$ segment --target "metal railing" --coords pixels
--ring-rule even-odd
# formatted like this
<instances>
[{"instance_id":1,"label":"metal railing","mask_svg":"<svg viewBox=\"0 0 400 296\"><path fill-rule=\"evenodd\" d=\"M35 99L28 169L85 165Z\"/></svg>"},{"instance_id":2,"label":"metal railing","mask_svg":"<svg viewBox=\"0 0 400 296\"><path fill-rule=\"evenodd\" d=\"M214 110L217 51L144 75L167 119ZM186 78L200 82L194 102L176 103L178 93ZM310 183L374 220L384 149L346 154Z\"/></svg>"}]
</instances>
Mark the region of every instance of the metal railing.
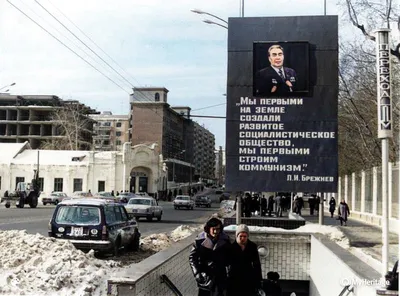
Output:
<instances>
[{"instance_id":1,"label":"metal railing","mask_svg":"<svg viewBox=\"0 0 400 296\"><path fill-rule=\"evenodd\" d=\"M165 274L164 274L160 276L161 280L161 282L166 284L173 293L177 296L183 296L183 295L178 289L172 282Z\"/></svg>"}]
</instances>

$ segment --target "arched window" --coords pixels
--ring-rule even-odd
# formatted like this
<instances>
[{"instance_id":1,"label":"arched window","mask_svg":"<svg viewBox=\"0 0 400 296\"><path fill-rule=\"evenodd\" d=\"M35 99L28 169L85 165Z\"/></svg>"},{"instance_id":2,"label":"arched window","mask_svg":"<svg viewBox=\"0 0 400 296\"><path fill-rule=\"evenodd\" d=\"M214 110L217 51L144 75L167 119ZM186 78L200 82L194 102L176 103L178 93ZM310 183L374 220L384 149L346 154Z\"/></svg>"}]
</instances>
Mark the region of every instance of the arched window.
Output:
<instances>
[{"instance_id":1,"label":"arched window","mask_svg":"<svg viewBox=\"0 0 400 296\"><path fill-rule=\"evenodd\" d=\"M158 102L160 101L160 94L159 93L155 93L155 101Z\"/></svg>"}]
</instances>

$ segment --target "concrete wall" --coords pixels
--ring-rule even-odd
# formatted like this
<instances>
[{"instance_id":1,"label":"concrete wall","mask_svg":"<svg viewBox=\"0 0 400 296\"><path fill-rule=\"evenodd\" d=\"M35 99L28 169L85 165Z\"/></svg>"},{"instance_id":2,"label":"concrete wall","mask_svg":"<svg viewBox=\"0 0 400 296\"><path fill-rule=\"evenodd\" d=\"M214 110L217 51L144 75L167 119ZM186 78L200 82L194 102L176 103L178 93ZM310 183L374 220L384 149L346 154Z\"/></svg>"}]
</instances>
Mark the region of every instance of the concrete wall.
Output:
<instances>
[{"instance_id":1,"label":"concrete wall","mask_svg":"<svg viewBox=\"0 0 400 296\"><path fill-rule=\"evenodd\" d=\"M349 283L354 290L354 292L347 295L368 296L376 295L376 289L377 285L372 285L373 281L379 281L380 274L363 262L358 258L328 239L322 235L316 234L311 236L310 280L310 296L339 295L346 285ZM371 284L364 281L366 280L371 281Z\"/></svg>"},{"instance_id":2,"label":"concrete wall","mask_svg":"<svg viewBox=\"0 0 400 296\"><path fill-rule=\"evenodd\" d=\"M127 295L134 296L157 295L161 295L165 296L174 295L165 283L161 282L160 276L164 274L171 280L183 295L197 295L197 286L188 262L189 254L192 244L198 234L194 234L171 247L165 250L161 251L137 264L133 264L126 272L108 280L108 295Z\"/></svg>"}]
</instances>

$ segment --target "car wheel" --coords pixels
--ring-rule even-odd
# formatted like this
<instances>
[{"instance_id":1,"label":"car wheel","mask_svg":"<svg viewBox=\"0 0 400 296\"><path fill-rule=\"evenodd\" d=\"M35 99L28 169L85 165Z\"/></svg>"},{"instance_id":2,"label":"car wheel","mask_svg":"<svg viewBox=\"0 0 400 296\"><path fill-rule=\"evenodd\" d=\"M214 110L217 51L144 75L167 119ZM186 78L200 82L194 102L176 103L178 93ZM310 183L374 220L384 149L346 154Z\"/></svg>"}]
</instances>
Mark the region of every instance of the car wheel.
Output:
<instances>
[{"instance_id":1,"label":"car wheel","mask_svg":"<svg viewBox=\"0 0 400 296\"><path fill-rule=\"evenodd\" d=\"M54 204L56 205L60 202L58 200L55 200Z\"/></svg>"},{"instance_id":2,"label":"car wheel","mask_svg":"<svg viewBox=\"0 0 400 296\"><path fill-rule=\"evenodd\" d=\"M175 206L174 209L177 210L179 208Z\"/></svg>"},{"instance_id":3,"label":"car wheel","mask_svg":"<svg viewBox=\"0 0 400 296\"><path fill-rule=\"evenodd\" d=\"M10 208L10 203L6 203L5 206L6 208Z\"/></svg>"},{"instance_id":4,"label":"car wheel","mask_svg":"<svg viewBox=\"0 0 400 296\"><path fill-rule=\"evenodd\" d=\"M162 217L162 211L158 217L157 216L157 221L161 221Z\"/></svg>"},{"instance_id":5,"label":"car wheel","mask_svg":"<svg viewBox=\"0 0 400 296\"><path fill-rule=\"evenodd\" d=\"M121 246L121 241L120 237L118 237L115 242L114 245L113 250L113 254L115 257L119 256L119 250Z\"/></svg>"},{"instance_id":6,"label":"car wheel","mask_svg":"<svg viewBox=\"0 0 400 296\"><path fill-rule=\"evenodd\" d=\"M135 232L134 236L130 243L127 247L128 251L138 251L140 246L140 235L139 237L138 232Z\"/></svg>"},{"instance_id":7,"label":"car wheel","mask_svg":"<svg viewBox=\"0 0 400 296\"><path fill-rule=\"evenodd\" d=\"M43 202L44 207L47 203Z\"/></svg>"},{"instance_id":8,"label":"car wheel","mask_svg":"<svg viewBox=\"0 0 400 296\"><path fill-rule=\"evenodd\" d=\"M152 221L154 216L154 214L151 215L153 216L150 216L146 217L147 221Z\"/></svg>"}]
</instances>

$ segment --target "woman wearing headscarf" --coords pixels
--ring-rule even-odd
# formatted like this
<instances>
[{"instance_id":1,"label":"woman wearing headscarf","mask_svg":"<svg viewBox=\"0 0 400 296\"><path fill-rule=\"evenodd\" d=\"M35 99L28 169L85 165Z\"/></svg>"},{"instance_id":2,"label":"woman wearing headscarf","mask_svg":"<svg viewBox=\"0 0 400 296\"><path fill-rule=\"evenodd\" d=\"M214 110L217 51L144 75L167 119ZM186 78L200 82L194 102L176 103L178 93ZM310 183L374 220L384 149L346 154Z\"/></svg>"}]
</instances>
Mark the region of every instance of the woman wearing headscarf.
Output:
<instances>
[{"instance_id":1,"label":"woman wearing headscarf","mask_svg":"<svg viewBox=\"0 0 400 296\"><path fill-rule=\"evenodd\" d=\"M262 285L262 271L257 245L249 239L249 228L245 224L237 225L236 232L236 239L231 248L231 262L229 274L229 282L228 295L232 296L237 295L244 295L249 296L258 295L258 291Z\"/></svg>"},{"instance_id":2,"label":"woman wearing headscarf","mask_svg":"<svg viewBox=\"0 0 400 296\"><path fill-rule=\"evenodd\" d=\"M190 252L189 258L189 262L198 286L198 296L227 296L227 272L229 264L229 259L231 243L228 235L223 230L223 226L221 220L213 217L205 224L204 231L197 236Z\"/></svg>"}]
</instances>

